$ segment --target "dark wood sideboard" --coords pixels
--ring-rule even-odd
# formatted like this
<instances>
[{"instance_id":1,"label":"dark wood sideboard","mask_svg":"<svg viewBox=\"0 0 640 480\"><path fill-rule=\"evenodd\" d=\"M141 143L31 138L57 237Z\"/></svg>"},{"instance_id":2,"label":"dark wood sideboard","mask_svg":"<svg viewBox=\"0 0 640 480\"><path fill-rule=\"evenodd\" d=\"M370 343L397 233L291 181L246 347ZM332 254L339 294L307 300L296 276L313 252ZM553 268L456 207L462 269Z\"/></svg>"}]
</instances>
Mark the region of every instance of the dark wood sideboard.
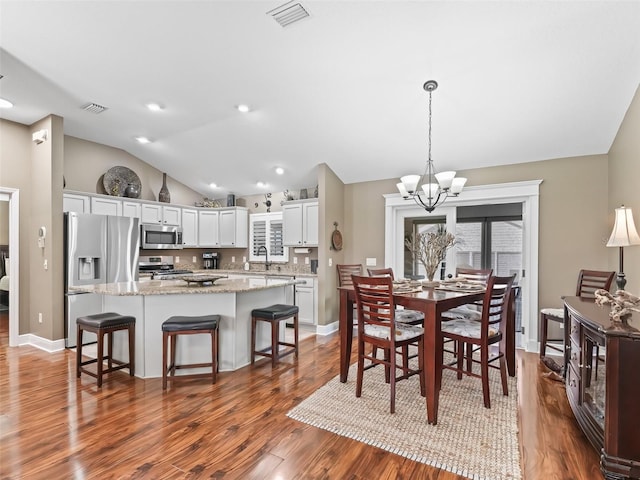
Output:
<instances>
[{"instance_id":1,"label":"dark wood sideboard","mask_svg":"<svg viewBox=\"0 0 640 480\"><path fill-rule=\"evenodd\" d=\"M640 314L635 313L621 322L613 322L609 316L610 305L598 306L591 300L575 297L565 297L565 360L566 390L569 402L578 423L591 443L601 455L600 466L605 478L610 480L629 479L640 479Z\"/></svg>"}]
</instances>

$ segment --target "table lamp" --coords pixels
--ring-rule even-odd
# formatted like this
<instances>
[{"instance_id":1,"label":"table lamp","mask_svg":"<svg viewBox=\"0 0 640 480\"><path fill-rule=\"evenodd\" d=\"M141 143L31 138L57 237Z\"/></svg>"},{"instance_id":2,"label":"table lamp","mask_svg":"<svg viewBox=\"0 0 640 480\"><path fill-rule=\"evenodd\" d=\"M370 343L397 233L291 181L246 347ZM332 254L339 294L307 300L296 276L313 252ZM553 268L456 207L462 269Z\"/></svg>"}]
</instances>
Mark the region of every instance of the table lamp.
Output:
<instances>
[{"instance_id":1,"label":"table lamp","mask_svg":"<svg viewBox=\"0 0 640 480\"><path fill-rule=\"evenodd\" d=\"M623 270L623 248L627 246L640 244L640 237L637 232L634 222L631 208L627 208L623 205L615 210L615 220L613 230L606 246L611 247L619 247L619 271L616 278L616 283L619 290L624 290L626 283L626 279Z\"/></svg>"}]
</instances>

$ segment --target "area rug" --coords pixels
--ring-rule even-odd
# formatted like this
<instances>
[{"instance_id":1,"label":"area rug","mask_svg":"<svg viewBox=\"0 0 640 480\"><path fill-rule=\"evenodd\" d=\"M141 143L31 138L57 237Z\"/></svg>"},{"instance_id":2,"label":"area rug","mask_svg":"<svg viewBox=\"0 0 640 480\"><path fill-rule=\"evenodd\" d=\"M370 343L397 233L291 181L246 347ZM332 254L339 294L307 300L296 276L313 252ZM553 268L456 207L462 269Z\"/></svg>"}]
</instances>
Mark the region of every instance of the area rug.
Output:
<instances>
[{"instance_id":1,"label":"area rug","mask_svg":"<svg viewBox=\"0 0 640 480\"><path fill-rule=\"evenodd\" d=\"M509 377L509 396L502 395L499 371L491 371L491 409L484 409L480 379L467 377L457 380L453 371L444 370L437 425L428 425L426 417L426 401L419 393L419 380L416 376L396 383L396 413L389 414L390 388L384 381L384 371L381 366L365 371L362 397L355 398L356 364L350 367L348 381L342 384L337 376L286 414L293 419L365 443L419 462L475 480L521 479L517 413L517 390L515 378Z\"/></svg>"}]
</instances>

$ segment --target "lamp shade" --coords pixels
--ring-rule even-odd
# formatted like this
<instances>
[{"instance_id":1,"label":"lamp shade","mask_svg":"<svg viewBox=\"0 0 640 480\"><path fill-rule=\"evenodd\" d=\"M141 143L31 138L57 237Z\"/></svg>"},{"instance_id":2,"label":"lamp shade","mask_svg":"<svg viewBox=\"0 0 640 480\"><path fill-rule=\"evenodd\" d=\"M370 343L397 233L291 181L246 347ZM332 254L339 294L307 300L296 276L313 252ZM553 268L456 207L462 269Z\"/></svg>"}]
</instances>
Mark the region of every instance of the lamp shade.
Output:
<instances>
[{"instance_id":1,"label":"lamp shade","mask_svg":"<svg viewBox=\"0 0 640 480\"><path fill-rule=\"evenodd\" d=\"M622 247L640 244L640 237L637 232L634 222L631 208L621 207L615 209L615 220L613 230L607 244L608 247Z\"/></svg>"},{"instance_id":2,"label":"lamp shade","mask_svg":"<svg viewBox=\"0 0 640 480\"><path fill-rule=\"evenodd\" d=\"M422 176L419 175L408 175L401 177L401 181L404 186L405 190L410 194L416 191L419 182Z\"/></svg>"}]
</instances>

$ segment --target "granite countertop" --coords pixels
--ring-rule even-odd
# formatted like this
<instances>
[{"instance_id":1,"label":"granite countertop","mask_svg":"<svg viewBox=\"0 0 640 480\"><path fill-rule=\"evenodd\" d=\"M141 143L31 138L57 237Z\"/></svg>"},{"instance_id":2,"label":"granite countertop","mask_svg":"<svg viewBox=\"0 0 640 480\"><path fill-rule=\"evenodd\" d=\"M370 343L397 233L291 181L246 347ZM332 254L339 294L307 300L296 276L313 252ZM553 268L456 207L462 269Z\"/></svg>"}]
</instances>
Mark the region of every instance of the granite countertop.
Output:
<instances>
[{"instance_id":1,"label":"granite countertop","mask_svg":"<svg viewBox=\"0 0 640 480\"><path fill-rule=\"evenodd\" d=\"M275 269L266 271L231 269L191 269L195 273L201 273L225 275L229 274L238 275L247 275L254 276L259 275L271 277L309 277L313 278L317 277L317 274L280 270Z\"/></svg>"},{"instance_id":2,"label":"granite countertop","mask_svg":"<svg viewBox=\"0 0 640 480\"><path fill-rule=\"evenodd\" d=\"M118 296L159 295L192 294L240 293L302 283L303 281L290 280L281 278L270 278L264 275L255 275L259 272L254 272L251 278L243 278L233 279L223 278L218 280L212 285L204 286L179 280L153 280L134 282L125 282L93 285L70 287L70 291L111 295ZM211 273L210 269L205 273Z\"/></svg>"}]
</instances>

